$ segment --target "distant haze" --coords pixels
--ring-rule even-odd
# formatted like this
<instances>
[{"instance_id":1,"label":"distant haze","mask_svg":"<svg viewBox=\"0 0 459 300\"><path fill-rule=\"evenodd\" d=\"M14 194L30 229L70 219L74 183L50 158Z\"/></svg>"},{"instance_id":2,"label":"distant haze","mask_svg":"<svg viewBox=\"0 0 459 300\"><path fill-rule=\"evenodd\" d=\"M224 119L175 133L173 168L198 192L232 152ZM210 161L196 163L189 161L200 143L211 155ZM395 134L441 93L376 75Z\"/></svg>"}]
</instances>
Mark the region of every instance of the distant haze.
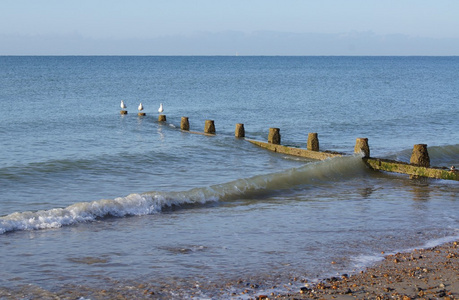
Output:
<instances>
[{"instance_id":1,"label":"distant haze","mask_svg":"<svg viewBox=\"0 0 459 300\"><path fill-rule=\"evenodd\" d=\"M129 1L87 0L75 1L41 0L1 0L0 5L0 55L459 55L459 1L451 0L428 1L424 0L379 1L373 0L325 0L321 1L293 0L279 1L273 0L223 1L209 0L135 0Z\"/></svg>"}]
</instances>

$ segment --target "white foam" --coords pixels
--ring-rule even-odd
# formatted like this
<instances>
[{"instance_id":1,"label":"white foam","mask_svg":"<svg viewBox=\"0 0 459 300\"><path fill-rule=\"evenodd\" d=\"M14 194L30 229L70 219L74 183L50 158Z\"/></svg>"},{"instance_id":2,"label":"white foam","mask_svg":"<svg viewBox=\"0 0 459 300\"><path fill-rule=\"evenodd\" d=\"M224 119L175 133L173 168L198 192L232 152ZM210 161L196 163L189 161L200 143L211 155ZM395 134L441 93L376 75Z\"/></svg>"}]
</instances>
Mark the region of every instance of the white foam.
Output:
<instances>
[{"instance_id":1,"label":"white foam","mask_svg":"<svg viewBox=\"0 0 459 300\"><path fill-rule=\"evenodd\" d=\"M90 202L82 202L71 205L65 208L56 208L49 210L42 210L34 212L18 212L0 218L0 234L11 231L22 230L32 230L54 228L77 223L94 221L95 219L107 216L114 216L121 217L129 215L142 215L149 214L160 211L164 201L155 201L151 196L136 194L132 194L126 197L122 197L111 200L102 200Z\"/></svg>"}]
</instances>

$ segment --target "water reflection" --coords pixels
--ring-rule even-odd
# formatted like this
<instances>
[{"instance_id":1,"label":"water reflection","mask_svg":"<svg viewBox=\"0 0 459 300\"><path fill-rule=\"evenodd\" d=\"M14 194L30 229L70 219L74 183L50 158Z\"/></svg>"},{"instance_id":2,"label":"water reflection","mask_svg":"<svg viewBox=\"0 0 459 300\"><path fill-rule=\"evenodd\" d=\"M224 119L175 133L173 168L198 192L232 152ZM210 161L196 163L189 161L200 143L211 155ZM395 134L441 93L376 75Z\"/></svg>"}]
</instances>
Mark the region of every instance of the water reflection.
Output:
<instances>
[{"instance_id":1,"label":"water reflection","mask_svg":"<svg viewBox=\"0 0 459 300\"><path fill-rule=\"evenodd\" d=\"M432 179L419 177L420 178L414 178L410 179L411 183L409 187L409 191L413 194L413 200L416 201L422 201L424 202L430 200L431 196L430 195L431 190L430 181Z\"/></svg>"}]
</instances>

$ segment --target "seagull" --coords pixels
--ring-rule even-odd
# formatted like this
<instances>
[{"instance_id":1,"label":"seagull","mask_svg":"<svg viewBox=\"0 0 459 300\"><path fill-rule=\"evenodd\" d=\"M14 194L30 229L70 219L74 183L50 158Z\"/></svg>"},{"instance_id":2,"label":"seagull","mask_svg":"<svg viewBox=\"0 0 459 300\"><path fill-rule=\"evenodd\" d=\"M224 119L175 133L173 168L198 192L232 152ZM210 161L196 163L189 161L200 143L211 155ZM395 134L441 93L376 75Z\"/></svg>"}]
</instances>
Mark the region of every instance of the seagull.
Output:
<instances>
[{"instance_id":1,"label":"seagull","mask_svg":"<svg viewBox=\"0 0 459 300\"><path fill-rule=\"evenodd\" d=\"M140 103L138 107L138 110L141 111L144 109L142 103Z\"/></svg>"},{"instance_id":2,"label":"seagull","mask_svg":"<svg viewBox=\"0 0 459 300\"><path fill-rule=\"evenodd\" d=\"M164 111L163 106L162 102L161 104L160 102L160 108L159 106L158 112L161 113Z\"/></svg>"},{"instance_id":3,"label":"seagull","mask_svg":"<svg viewBox=\"0 0 459 300\"><path fill-rule=\"evenodd\" d=\"M450 167L450 171L455 171L455 169L456 169L454 165Z\"/></svg>"},{"instance_id":4,"label":"seagull","mask_svg":"<svg viewBox=\"0 0 459 300\"><path fill-rule=\"evenodd\" d=\"M127 107L122 99L121 102L120 107L123 109L127 108Z\"/></svg>"}]
</instances>

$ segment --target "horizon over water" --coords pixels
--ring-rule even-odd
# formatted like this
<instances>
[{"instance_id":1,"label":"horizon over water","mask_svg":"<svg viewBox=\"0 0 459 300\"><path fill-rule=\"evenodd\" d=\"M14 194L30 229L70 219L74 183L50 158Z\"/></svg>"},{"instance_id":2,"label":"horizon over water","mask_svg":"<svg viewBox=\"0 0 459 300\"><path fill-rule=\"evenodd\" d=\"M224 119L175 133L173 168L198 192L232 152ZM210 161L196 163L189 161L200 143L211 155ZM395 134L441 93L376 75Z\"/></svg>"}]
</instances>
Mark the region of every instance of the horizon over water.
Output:
<instances>
[{"instance_id":1,"label":"horizon over water","mask_svg":"<svg viewBox=\"0 0 459 300\"><path fill-rule=\"evenodd\" d=\"M2 157L0 161L0 297L28 292L38 298L45 291L94 299L111 298L119 293L143 298L146 290L154 292L157 298L243 299L272 292L297 290L301 280L317 280L338 274L357 272L382 258L381 250L386 254L439 244L459 238L459 182L428 179L410 180L408 176L370 171L353 151L356 138L368 137L372 156L409 162L413 144L427 144L432 166L444 167L459 166L459 57L340 57L190 56L0 56L0 99L3 111L0 124ZM305 148L308 132L317 132L321 149L348 153L345 157L316 161L269 152L234 136L235 123L244 123L247 138L266 141L270 127L279 127L282 144ZM206 119L214 120L217 134L209 137L180 131L181 116L189 117L191 131L203 132ZM157 122L159 103L163 103L167 122ZM120 115L120 100L126 102L128 115ZM146 117L137 117L137 107L142 101Z\"/></svg>"}]
</instances>

